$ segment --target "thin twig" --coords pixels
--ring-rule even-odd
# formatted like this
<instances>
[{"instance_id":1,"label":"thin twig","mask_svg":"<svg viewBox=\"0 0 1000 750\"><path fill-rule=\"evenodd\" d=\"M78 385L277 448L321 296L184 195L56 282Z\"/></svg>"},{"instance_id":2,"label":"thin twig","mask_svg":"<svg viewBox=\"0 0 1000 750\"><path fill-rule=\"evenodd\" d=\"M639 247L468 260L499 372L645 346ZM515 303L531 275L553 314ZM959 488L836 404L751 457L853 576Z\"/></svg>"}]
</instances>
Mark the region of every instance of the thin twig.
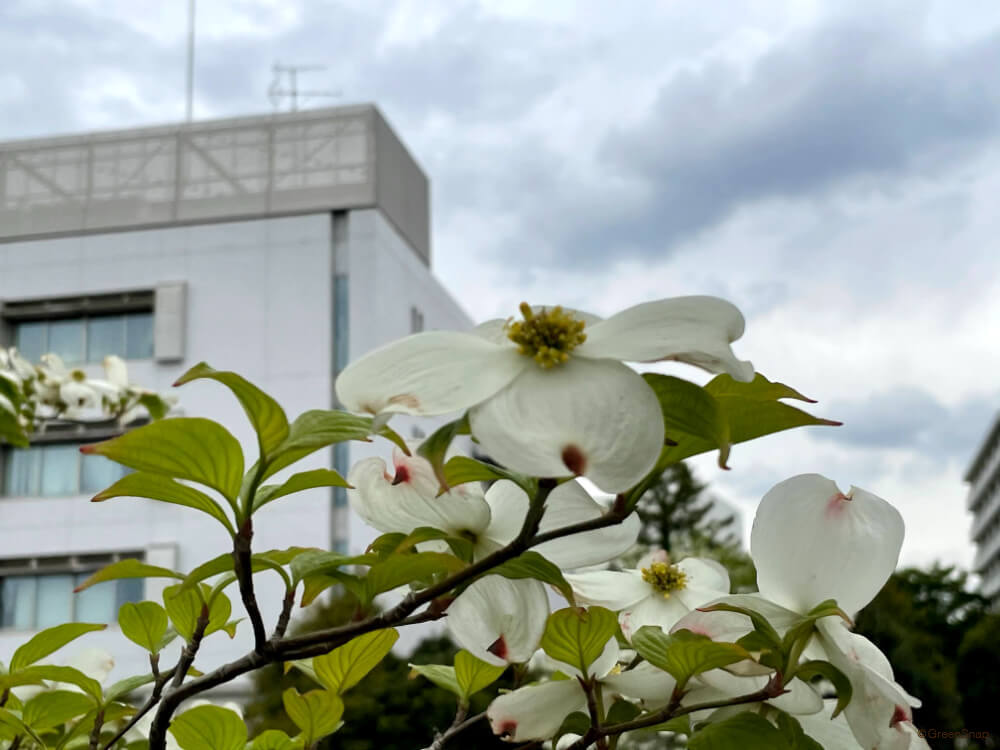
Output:
<instances>
[{"instance_id":1,"label":"thin twig","mask_svg":"<svg viewBox=\"0 0 1000 750\"><path fill-rule=\"evenodd\" d=\"M105 746L103 750L109 750L149 712L158 703L163 690L176 671L176 667L162 673L158 673L150 696L145 703L115 735Z\"/></svg>"},{"instance_id":2,"label":"thin twig","mask_svg":"<svg viewBox=\"0 0 1000 750\"><path fill-rule=\"evenodd\" d=\"M480 721L486 717L486 711L467 718L468 704L464 702L460 702L456 711L455 717L450 727L443 733L437 735L434 741L426 750L442 750L447 742L459 734Z\"/></svg>"},{"instance_id":3,"label":"thin twig","mask_svg":"<svg viewBox=\"0 0 1000 750\"><path fill-rule=\"evenodd\" d=\"M233 551L234 567L242 600L250 621L254 636L255 650L263 652L268 646L268 639L263 621L256 598L253 582L252 558L251 545L253 534L252 518L247 517L240 527L239 531L234 537L234 547Z\"/></svg>"}]
</instances>

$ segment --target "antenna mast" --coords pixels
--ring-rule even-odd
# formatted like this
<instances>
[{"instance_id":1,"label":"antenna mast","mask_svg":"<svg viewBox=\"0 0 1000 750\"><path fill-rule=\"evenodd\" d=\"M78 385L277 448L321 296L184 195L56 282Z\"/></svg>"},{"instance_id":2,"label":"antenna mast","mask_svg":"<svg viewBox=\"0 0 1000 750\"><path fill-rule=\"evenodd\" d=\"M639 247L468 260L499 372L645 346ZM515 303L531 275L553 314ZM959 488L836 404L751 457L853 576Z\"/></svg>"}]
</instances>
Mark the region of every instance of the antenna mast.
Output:
<instances>
[{"instance_id":1,"label":"antenna mast","mask_svg":"<svg viewBox=\"0 0 1000 750\"><path fill-rule=\"evenodd\" d=\"M290 112L298 111L300 98L318 97L335 98L341 96L341 91L300 90L298 84L298 73L313 72L326 70L327 66L317 65L284 65L279 62L275 62L271 69L275 77L268 89L268 96L275 110L280 110L282 99L288 99Z\"/></svg>"}]
</instances>

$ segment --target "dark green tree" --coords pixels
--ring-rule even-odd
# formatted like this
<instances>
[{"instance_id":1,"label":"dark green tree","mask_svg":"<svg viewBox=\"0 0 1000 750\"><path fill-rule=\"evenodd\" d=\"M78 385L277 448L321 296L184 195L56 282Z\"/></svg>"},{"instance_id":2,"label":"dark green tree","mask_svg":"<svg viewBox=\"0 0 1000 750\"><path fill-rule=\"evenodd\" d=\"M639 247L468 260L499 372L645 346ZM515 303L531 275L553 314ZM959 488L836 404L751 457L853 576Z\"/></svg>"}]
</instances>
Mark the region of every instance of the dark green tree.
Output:
<instances>
[{"instance_id":1,"label":"dark green tree","mask_svg":"<svg viewBox=\"0 0 1000 750\"><path fill-rule=\"evenodd\" d=\"M886 655L893 667L897 682L923 702L922 707L914 711L914 721L917 727L957 732L963 728L974 729L973 717L964 715L963 696L967 688L958 675L959 654L966 637L986 615L988 603L982 596L968 590L968 573L936 564L928 570L909 568L896 572L877 596L856 618L856 631L872 640ZM996 706L1000 700L1000 688L994 674L989 677L993 684L979 682L980 688L992 694L992 705ZM953 748L953 739L927 738L933 748ZM991 648L998 649L995 640Z\"/></svg>"},{"instance_id":2,"label":"dark green tree","mask_svg":"<svg viewBox=\"0 0 1000 750\"><path fill-rule=\"evenodd\" d=\"M972 731L989 732L992 737L992 745L980 740L979 744L985 747L1000 747L1000 677L1000 614L992 613L979 618L978 622L966 632L958 651L957 675L961 696L962 711L966 729Z\"/></svg>"},{"instance_id":3,"label":"dark green tree","mask_svg":"<svg viewBox=\"0 0 1000 750\"><path fill-rule=\"evenodd\" d=\"M407 659L391 653L357 685L344 694L346 724L336 733L320 743L320 750L415 750L431 745L436 733L446 730L455 718L456 698L424 679L411 674L409 663L451 664L457 648L447 636L440 635L422 640ZM269 728L281 729L293 735L299 732L285 714L281 694L290 687L295 687L302 693L318 686L299 670L292 669L285 673L281 664L273 664L254 673L254 700L247 706L246 717L254 734ZM343 596L317 606L292 628L301 633L348 622L355 612L355 603L351 597ZM454 742L455 747L495 749L510 747L494 737L486 720L463 732ZM506 675L494 685L472 699L469 715L483 711L500 688L513 688L511 676Z\"/></svg>"}]
</instances>

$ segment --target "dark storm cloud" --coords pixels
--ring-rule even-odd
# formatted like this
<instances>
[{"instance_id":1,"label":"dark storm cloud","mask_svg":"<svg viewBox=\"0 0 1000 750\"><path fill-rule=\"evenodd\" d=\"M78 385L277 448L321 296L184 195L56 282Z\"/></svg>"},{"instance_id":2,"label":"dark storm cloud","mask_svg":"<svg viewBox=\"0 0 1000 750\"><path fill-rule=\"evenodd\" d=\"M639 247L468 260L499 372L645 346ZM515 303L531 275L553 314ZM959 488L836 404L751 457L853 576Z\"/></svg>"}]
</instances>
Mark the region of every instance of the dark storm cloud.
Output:
<instances>
[{"instance_id":1,"label":"dark storm cloud","mask_svg":"<svg viewBox=\"0 0 1000 750\"><path fill-rule=\"evenodd\" d=\"M1000 98L1000 39L997 35L954 50L934 48L922 39L920 26L894 17L821 29L770 50L747 74L721 63L677 74L661 89L656 104L641 123L608 135L601 155L608 170L639 181L648 195L617 221L605 222L574 231L566 244L578 255L585 248L596 254L613 242L638 254L660 252L679 239L715 225L740 205L770 197L800 197L818 193L840 181L859 176L899 178L929 170L931 174L973 147L996 136Z\"/></svg>"},{"instance_id":2,"label":"dark storm cloud","mask_svg":"<svg viewBox=\"0 0 1000 750\"><path fill-rule=\"evenodd\" d=\"M972 455L994 417L1000 394L968 397L953 407L947 406L926 390L908 387L899 387L869 395L861 400L836 402L826 411L845 424L837 429L815 431L814 436L820 439L832 440L857 448L912 450L931 458L964 460Z\"/></svg>"}]
</instances>

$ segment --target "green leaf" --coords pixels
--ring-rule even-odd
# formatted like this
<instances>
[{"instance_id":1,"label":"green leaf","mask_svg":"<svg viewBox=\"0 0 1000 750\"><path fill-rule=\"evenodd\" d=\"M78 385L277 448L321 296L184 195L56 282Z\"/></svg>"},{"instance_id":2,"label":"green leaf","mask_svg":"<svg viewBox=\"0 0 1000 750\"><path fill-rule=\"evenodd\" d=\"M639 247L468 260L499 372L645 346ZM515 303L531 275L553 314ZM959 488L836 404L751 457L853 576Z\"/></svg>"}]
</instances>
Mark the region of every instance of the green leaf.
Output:
<instances>
[{"instance_id":1,"label":"green leaf","mask_svg":"<svg viewBox=\"0 0 1000 750\"><path fill-rule=\"evenodd\" d=\"M821 660L812 660L803 663L796 668L795 676L807 682L817 677L825 678L833 684L837 694L837 704L831 718L834 718L840 714L852 698L853 690L850 680L842 671L829 662Z\"/></svg>"},{"instance_id":2,"label":"green leaf","mask_svg":"<svg viewBox=\"0 0 1000 750\"><path fill-rule=\"evenodd\" d=\"M31 444L24 428L20 423L16 415L5 409L0 406L0 441L5 440L12 445L21 448L26 448Z\"/></svg>"},{"instance_id":3,"label":"green leaf","mask_svg":"<svg viewBox=\"0 0 1000 750\"><path fill-rule=\"evenodd\" d=\"M604 724L611 725L619 724L630 721L638 716L642 712L639 706L627 700L616 700L609 709Z\"/></svg>"},{"instance_id":4,"label":"green leaf","mask_svg":"<svg viewBox=\"0 0 1000 750\"><path fill-rule=\"evenodd\" d=\"M138 403L146 409L152 420L159 420L164 418L169 411L171 405L161 396L155 393L142 393L138 399Z\"/></svg>"},{"instance_id":5,"label":"green leaf","mask_svg":"<svg viewBox=\"0 0 1000 750\"><path fill-rule=\"evenodd\" d=\"M456 673L456 668L451 666L432 664L423 665L410 663L410 667L414 673L424 677L439 687L448 691L460 698L467 697L464 688L458 684Z\"/></svg>"},{"instance_id":6,"label":"green leaf","mask_svg":"<svg viewBox=\"0 0 1000 750\"><path fill-rule=\"evenodd\" d=\"M166 568L150 565L136 559L128 558L108 565L95 573L74 589L75 594L98 583L112 580L134 578L169 578L184 579L183 574Z\"/></svg>"},{"instance_id":7,"label":"green leaf","mask_svg":"<svg viewBox=\"0 0 1000 750\"><path fill-rule=\"evenodd\" d=\"M38 734L19 717L11 711L0 706L0 726L5 726L13 729L13 736L20 735L26 735L32 738L39 746L43 748L47 747L46 743L40 738Z\"/></svg>"},{"instance_id":8,"label":"green leaf","mask_svg":"<svg viewBox=\"0 0 1000 750\"><path fill-rule=\"evenodd\" d=\"M294 493L310 489L324 487L340 487L351 488L350 484L336 471L329 469L316 469L295 474L284 483L280 485L267 485L260 488L257 492L253 501L252 511L255 512L265 505L281 497Z\"/></svg>"},{"instance_id":9,"label":"green leaf","mask_svg":"<svg viewBox=\"0 0 1000 750\"><path fill-rule=\"evenodd\" d=\"M87 633L106 629L106 624L74 623L66 623L46 629L40 632L16 649L10 660L9 668L10 672L17 672L31 665L59 649L74 640Z\"/></svg>"},{"instance_id":10,"label":"green leaf","mask_svg":"<svg viewBox=\"0 0 1000 750\"><path fill-rule=\"evenodd\" d=\"M759 639L761 646L777 650L782 650L782 638L766 618L754 610L736 605L724 603L704 606L698 609L704 612L731 612L741 614L749 618Z\"/></svg>"},{"instance_id":11,"label":"green leaf","mask_svg":"<svg viewBox=\"0 0 1000 750\"><path fill-rule=\"evenodd\" d=\"M151 683L156 679L152 673L148 673L143 675L138 675L122 679L114 683L105 691L104 698L105 705L109 704L128 695L140 687Z\"/></svg>"},{"instance_id":12,"label":"green leaf","mask_svg":"<svg viewBox=\"0 0 1000 750\"><path fill-rule=\"evenodd\" d=\"M374 560L366 556L348 556L333 552L322 550L309 550L295 557L289 564L292 574L293 583L297 583L307 577L318 575L326 575L338 571L340 567L357 564L369 564Z\"/></svg>"},{"instance_id":13,"label":"green leaf","mask_svg":"<svg viewBox=\"0 0 1000 750\"><path fill-rule=\"evenodd\" d=\"M782 384L769 381L759 372L751 383L740 383L727 374L717 376L705 386L704 390L715 399L729 427L729 441L734 444L792 428L817 425L839 426L839 422L818 418L778 400L788 398L809 401L796 391ZM661 462L663 466L679 462L688 457L712 450L717 447L713 441L681 430L667 428L667 437L675 441L678 445L668 447Z\"/></svg>"},{"instance_id":14,"label":"green leaf","mask_svg":"<svg viewBox=\"0 0 1000 750\"><path fill-rule=\"evenodd\" d=\"M274 451L261 480L268 478L279 471L318 450L340 442L351 440L370 442L373 423L371 417L364 417L337 410L310 410L301 415L291 424L287 438Z\"/></svg>"},{"instance_id":15,"label":"green leaf","mask_svg":"<svg viewBox=\"0 0 1000 750\"><path fill-rule=\"evenodd\" d=\"M164 475L146 472L129 473L92 498L92 502L99 502L118 497L126 497L143 498L180 505L198 510L211 516L220 522L233 535L235 531L223 508L214 500L203 492L178 482Z\"/></svg>"},{"instance_id":16,"label":"green leaf","mask_svg":"<svg viewBox=\"0 0 1000 750\"><path fill-rule=\"evenodd\" d=\"M443 493L450 489L445 470L445 458L450 445L456 436L471 434L467 413L460 418L443 425L423 441L417 450L418 454L428 460L440 485L440 492Z\"/></svg>"},{"instance_id":17,"label":"green leaf","mask_svg":"<svg viewBox=\"0 0 1000 750\"><path fill-rule=\"evenodd\" d=\"M805 734L798 720L792 716L782 711L777 714L777 722L779 730L787 741L790 750L824 750L823 746L815 740Z\"/></svg>"},{"instance_id":18,"label":"green leaf","mask_svg":"<svg viewBox=\"0 0 1000 750\"><path fill-rule=\"evenodd\" d=\"M289 434L289 423L281 406L270 396L238 374L227 371L217 371L203 361L190 369L175 382L176 387L197 379L212 379L228 387L238 399L247 415L257 435L261 456L270 456Z\"/></svg>"},{"instance_id":19,"label":"green leaf","mask_svg":"<svg viewBox=\"0 0 1000 750\"><path fill-rule=\"evenodd\" d=\"M577 711L568 715L560 726L553 738L553 746L557 745L560 738L567 734L585 735L591 727L591 719L587 714Z\"/></svg>"},{"instance_id":20,"label":"green leaf","mask_svg":"<svg viewBox=\"0 0 1000 750\"><path fill-rule=\"evenodd\" d=\"M282 693L283 702L287 715L301 731L305 745L310 746L317 740L334 732L339 728L344 709L343 703L336 693L325 690L313 690L301 696L295 688L289 688Z\"/></svg>"},{"instance_id":21,"label":"green leaf","mask_svg":"<svg viewBox=\"0 0 1000 750\"><path fill-rule=\"evenodd\" d=\"M366 600L371 601L378 594L409 584L427 584L444 575L457 572L466 566L462 560L451 554L427 551L428 552L393 554L373 565L364 579Z\"/></svg>"},{"instance_id":22,"label":"green leaf","mask_svg":"<svg viewBox=\"0 0 1000 750\"><path fill-rule=\"evenodd\" d=\"M301 739L293 739L283 732L275 729L271 729L263 732L255 738L250 745L249 750L299 750L303 747Z\"/></svg>"},{"instance_id":23,"label":"green leaf","mask_svg":"<svg viewBox=\"0 0 1000 750\"><path fill-rule=\"evenodd\" d=\"M193 481L215 489L232 502L238 497L242 481L244 467L243 456L239 443L224 427L208 419L188 417L174 417L148 424L106 441L83 446L81 453L102 455L133 469Z\"/></svg>"},{"instance_id":24,"label":"green leaf","mask_svg":"<svg viewBox=\"0 0 1000 750\"><path fill-rule=\"evenodd\" d=\"M456 655L454 661L454 669L455 677L460 688L462 697L468 698L492 684L505 672L507 666L496 666L480 660L465 650L459 650Z\"/></svg>"},{"instance_id":25,"label":"green leaf","mask_svg":"<svg viewBox=\"0 0 1000 750\"><path fill-rule=\"evenodd\" d=\"M688 742L689 750L732 750L737 747L741 750L791 750L781 731L761 716L751 712L742 712L724 721L711 723L692 735Z\"/></svg>"},{"instance_id":26,"label":"green leaf","mask_svg":"<svg viewBox=\"0 0 1000 750\"><path fill-rule=\"evenodd\" d=\"M390 628L363 634L327 654L315 657L312 663L313 668L320 683L335 694L342 694L355 685L382 661L392 648L399 636L396 630Z\"/></svg>"},{"instance_id":27,"label":"green leaf","mask_svg":"<svg viewBox=\"0 0 1000 750\"><path fill-rule=\"evenodd\" d=\"M655 393L660 404L665 426L666 436L673 439L676 432L707 442L719 450L718 465L725 469L730 447L730 427L718 401L705 389L691 382L675 377L647 372L643 377Z\"/></svg>"},{"instance_id":28,"label":"green leaf","mask_svg":"<svg viewBox=\"0 0 1000 750\"><path fill-rule=\"evenodd\" d=\"M180 591L193 590L199 583L215 576L233 572L234 564L232 553L222 553L216 557L198 566L187 575L181 585ZM287 586L291 587L291 580L282 567L284 561L289 555L293 556L305 552L307 548L290 548L286 550L274 550L262 553L257 553L251 556L251 569L253 574L265 570L273 570L280 575Z\"/></svg>"},{"instance_id":29,"label":"green leaf","mask_svg":"<svg viewBox=\"0 0 1000 750\"><path fill-rule=\"evenodd\" d=\"M470 539L451 535L447 532L431 527L418 527L408 534L397 532L386 533L376 538L369 546L367 551L376 555L379 559L383 559L394 553L409 552L421 543L434 540L445 541L451 548L453 552L463 560L470 561L475 547Z\"/></svg>"},{"instance_id":30,"label":"green leaf","mask_svg":"<svg viewBox=\"0 0 1000 750\"><path fill-rule=\"evenodd\" d=\"M159 604L151 601L127 602L120 607L118 617L118 622L122 632L127 638L141 647L154 654L158 652L159 645L166 633L168 625L168 620L166 612Z\"/></svg>"},{"instance_id":31,"label":"green leaf","mask_svg":"<svg viewBox=\"0 0 1000 750\"><path fill-rule=\"evenodd\" d=\"M183 750L243 750L247 740L247 730L244 721L234 711L213 705L202 705L188 710L173 719L168 729Z\"/></svg>"},{"instance_id":32,"label":"green leaf","mask_svg":"<svg viewBox=\"0 0 1000 750\"><path fill-rule=\"evenodd\" d=\"M211 590L207 585L201 583L201 592L193 590L181 590L181 584L165 588L163 594L166 611L175 629L185 641L190 641L194 632L200 615ZM204 632L205 636L224 628L231 614L231 603L224 594L217 594L208 610L208 624Z\"/></svg>"},{"instance_id":33,"label":"green leaf","mask_svg":"<svg viewBox=\"0 0 1000 750\"><path fill-rule=\"evenodd\" d=\"M541 643L541 647L551 658L569 664L587 674L590 666L602 653L608 641L614 637L618 625L616 615L610 610L597 606L586 609L572 607L559 610L549 616Z\"/></svg>"},{"instance_id":34,"label":"green leaf","mask_svg":"<svg viewBox=\"0 0 1000 750\"><path fill-rule=\"evenodd\" d=\"M489 574L500 575L509 579L535 579L555 586L571 605L575 605L575 597L571 586L566 580L558 567L536 551L528 550L517 557L504 563L497 567L490 570Z\"/></svg>"},{"instance_id":35,"label":"green leaf","mask_svg":"<svg viewBox=\"0 0 1000 750\"><path fill-rule=\"evenodd\" d=\"M642 626L633 636L632 643L636 651L653 665L671 674L677 682L678 686L683 687L691 676L751 658L750 653L737 644L716 642L703 635L684 630L668 635L658 626Z\"/></svg>"},{"instance_id":36,"label":"green leaf","mask_svg":"<svg viewBox=\"0 0 1000 750\"><path fill-rule=\"evenodd\" d=\"M38 733L66 723L72 719L85 714L94 708L94 699L76 691L62 690L41 692L26 702L22 714L23 721Z\"/></svg>"},{"instance_id":37,"label":"green leaf","mask_svg":"<svg viewBox=\"0 0 1000 750\"><path fill-rule=\"evenodd\" d=\"M41 680L74 684L99 703L103 700L103 689L98 681L86 675L76 668L65 666L49 665L45 664L41 665L36 664L22 670L20 675L32 680Z\"/></svg>"},{"instance_id":38,"label":"green leaf","mask_svg":"<svg viewBox=\"0 0 1000 750\"><path fill-rule=\"evenodd\" d=\"M451 487L470 482L490 482L507 479L515 482L532 497L537 491L537 481L532 478L465 456L454 456L444 464L443 471L446 482Z\"/></svg>"}]
</instances>

